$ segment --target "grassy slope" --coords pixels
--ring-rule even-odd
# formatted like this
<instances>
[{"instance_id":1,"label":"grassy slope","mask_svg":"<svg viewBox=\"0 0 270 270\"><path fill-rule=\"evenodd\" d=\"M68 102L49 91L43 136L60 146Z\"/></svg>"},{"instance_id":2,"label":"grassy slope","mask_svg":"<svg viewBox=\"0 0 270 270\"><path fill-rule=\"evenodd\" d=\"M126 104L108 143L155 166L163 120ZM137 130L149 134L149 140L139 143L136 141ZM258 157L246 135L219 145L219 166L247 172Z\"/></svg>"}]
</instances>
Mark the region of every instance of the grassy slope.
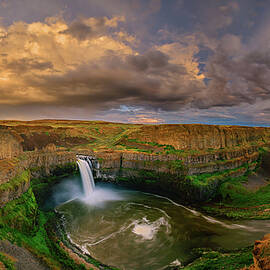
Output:
<instances>
[{"instance_id":1,"label":"grassy slope","mask_svg":"<svg viewBox=\"0 0 270 270\"><path fill-rule=\"evenodd\" d=\"M213 215L222 216L230 218L238 219L242 218L247 219L270 219L270 185L265 186L255 191L248 190L243 186L243 182L247 181L247 177L245 176L243 177L233 178L227 179L225 183L220 186L216 199L208 203L202 207L203 210Z\"/></svg>"},{"instance_id":2,"label":"grassy slope","mask_svg":"<svg viewBox=\"0 0 270 270\"><path fill-rule=\"evenodd\" d=\"M0 262L2 262L6 269L9 270L15 270L14 261L9 258L10 257L6 254L0 252Z\"/></svg>"},{"instance_id":3,"label":"grassy slope","mask_svg":"<svg viewBox=\"0 0 270 270\"><path fill-rule=\"evenodd\" d=\"M251 171L247 170L243 176L237 177L230 177L226 178L219 188L217 193L214 199L210 202L202 207L203 210L213 215L221 216L230 218L239 219L270 219L270 184L263 186L258 189L250 190L243 184L248 182L248 178L253 174L257 174L260 173L260 160L255 171ZM261 154L261 159L265 154L269 153L269 148L263 148L260 150Z\"/></svg>"},{"instance_id":4,"label":"grassy slope","mask_svg":"<svg viewBox=\"0 0 270 270\"><path fill-rule=\"evenodd\" d=\"M189 265L182 269L189 270L219 270L223 269L228 270L232 270L241 269L252 264L253 262L252 247L245 248L229 252L210 251L200 250L201 257L196 260Z\"/></svg>"}]
</instances>

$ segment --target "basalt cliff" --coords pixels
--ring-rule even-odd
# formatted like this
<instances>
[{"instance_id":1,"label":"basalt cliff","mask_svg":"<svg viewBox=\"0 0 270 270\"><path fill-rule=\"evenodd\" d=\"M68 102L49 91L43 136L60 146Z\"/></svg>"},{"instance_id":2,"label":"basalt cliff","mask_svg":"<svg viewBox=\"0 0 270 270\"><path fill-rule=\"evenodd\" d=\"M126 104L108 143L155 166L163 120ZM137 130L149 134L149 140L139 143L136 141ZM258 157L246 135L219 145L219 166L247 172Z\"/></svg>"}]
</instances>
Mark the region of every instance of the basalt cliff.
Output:
<instances>
[{"instance_id":1,"label":"basalt cliff","mask_svg":"<svg viewBox=\"0 0 270 270\"><path fill-rule=\"evenodd\" d=\"M105 180L124 181L128 178L146 185L156 185L162 189L169 174L174 180L174 184L182 190L186 185L190 186L193 178L202 174L216 174L216 176L206 180L209 190L202 190L200 185L193 186L194 191L184 198L189 200L192 195L194 200L207 200L218 186L222 177L243 175L248 170L252 170L259 164L259 150L270 143L270 129L258 127L192 125L135 125L101 122L44 120L28 122L4 121L0 122L0 183L6 183L26 169L30 169L33 176L50 175L59 166L76 162L76 154L85 154L90 155L97 159L100 165L101 178ZM16 189L16 194L7 195L7 191L0 196L1 204L17 196L28 187L24 186Z\"/></svg>"}]
</instances>

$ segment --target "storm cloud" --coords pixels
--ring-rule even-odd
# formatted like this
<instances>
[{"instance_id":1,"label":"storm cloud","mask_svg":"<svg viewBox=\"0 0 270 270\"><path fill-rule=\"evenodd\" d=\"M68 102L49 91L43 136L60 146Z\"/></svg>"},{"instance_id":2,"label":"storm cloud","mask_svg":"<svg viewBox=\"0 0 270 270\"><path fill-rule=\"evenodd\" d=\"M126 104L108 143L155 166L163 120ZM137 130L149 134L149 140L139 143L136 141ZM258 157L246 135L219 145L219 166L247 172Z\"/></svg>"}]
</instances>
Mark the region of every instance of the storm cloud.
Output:
<instances>
[{"instance_id":1,"label":"storm cloud","mask_svg":"<svg viewBox=\"0 0 270 270\"><path fill-rule=\"evenodd\" d=\"M173 110L182 105L190 103L200 91L200 85L204 82L186 69L186 60L182 61L180 54L180 61L175 61L175 51L168 50L163 52L163 47L151 48L143 54L135 51L128 45L128 41L117 40L117 28L110 36L104 29L104 34L98 30L99 36L95 36L90 26L87 27L80 22L73 22L69 25L64 21L51 18L47 23L34 23L29 25L20 23L13 25L6 29L7 36L1 40L1 51L2 55L1 62L1 79L17 97L18 103L25 104L33 104L40 101L45 104L69 106L89 106L103 108L116 107L124 103L128 105L141 105L158 109ZM114 18L110 20L108 18L98 19L89 18L84 21L99 28L109 28L116 27L119 19ZM14 99L2 94L5 88L1 88L3 103L13 103ZM22 42L18 45L10 42L19 36ZM18 88L33 89L33 93L27 89L27 94ZM193 62L192 56L188 61ZM16 84L13 83L16 77ZM39 98L34 93L38 93ZM47 53L50 48L50 54Z\"/></svg>"},{"instance_id":2,"label":"storm cloud","mask_svg":"<svg viewBox=\"0 0 270 270\"><path fill-rule=\"evenodd\" d=\"M177 114L184 119L183 112L189 112L192 118L200 114L206 118L236 119L237 107L248 106L259 116L267 118L270 106L270 43L269 20L262 15L267 13L267 7L262 0L260 5L248 0L220 2L216 1L173 1L169 3L160 0L152 1L130 1L130 5L120 0L114 4L101 1L97 4L80 2L76 5L68 0L66 7L61 0L49 4L51 10L55 10L57 14L52 17L40 10L40 20L30 14L30 10L38 10L38 1L34 7L21 7L21 12L17 11L15 15L18 19L11 22L4 17L3 8L9 14L15 7L16 0L3 2L0 14L3 18L4 23L0 24L0 115L6 116L9 110L12 116L16 110L21 110L26 115L33 114L38 111L59 114L59 110L72 110L76 112L103 115L108 113L127 114L128 121L139 122L137 110L123 111L118 108L139 108L141 117L147 123L157 123L151 112L155 115L159 122L165 122ZM239 115L245 119L246 115L239 108ZM254 12L250 16L246 11L253 8ZM263 104L261 112L256 104ZM31 0L24 0L29 4ZM162 119L161 112L166 119Z\"/></svg>"}]
</instances>

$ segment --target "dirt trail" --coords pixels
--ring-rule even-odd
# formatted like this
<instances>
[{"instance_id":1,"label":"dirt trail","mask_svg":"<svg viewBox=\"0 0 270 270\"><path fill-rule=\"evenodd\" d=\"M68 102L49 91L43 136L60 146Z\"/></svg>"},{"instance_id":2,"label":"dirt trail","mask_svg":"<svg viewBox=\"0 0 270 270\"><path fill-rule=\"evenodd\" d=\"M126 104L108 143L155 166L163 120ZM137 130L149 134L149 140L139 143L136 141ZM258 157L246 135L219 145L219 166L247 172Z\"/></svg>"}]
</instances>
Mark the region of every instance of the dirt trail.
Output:
<instances>
[{"instance_id":1,"label":"dirt trail","mask_svg":"<svg viewBox=\"0 0 270 270\"><path fill-rule=\"evenodd\" d=\"M7 254L12 257L16 260L15 265L16 269L19 270L45 270L49 269L49 268L43 265L37 258L32 255L29 251L22 247L19 247L13 244L6 240L2 241L0 241L0 251Z\"/></svg>"}]
</instances>

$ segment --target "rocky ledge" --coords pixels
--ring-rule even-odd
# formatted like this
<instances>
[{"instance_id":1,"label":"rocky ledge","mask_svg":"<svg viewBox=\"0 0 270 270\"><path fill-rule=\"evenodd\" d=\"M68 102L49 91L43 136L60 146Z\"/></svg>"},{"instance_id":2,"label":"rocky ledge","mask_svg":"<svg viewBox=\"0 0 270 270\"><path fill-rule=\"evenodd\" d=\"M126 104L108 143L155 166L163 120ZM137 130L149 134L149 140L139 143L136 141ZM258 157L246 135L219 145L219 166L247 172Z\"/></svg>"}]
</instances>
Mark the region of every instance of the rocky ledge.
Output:
<instances>
[{"instance_id":1,"label":"rocky ledge","mask_svg":"<svg viewBox=\"0 0 270 270\"><path fill-rule=\"evenodd\" d=\"M253 252L253 258L254 264L247 268L241 269L244 270L269 270L270 268L270 234L266 234L262 239L255 242Z\"/></svg>"}]
</instances>

